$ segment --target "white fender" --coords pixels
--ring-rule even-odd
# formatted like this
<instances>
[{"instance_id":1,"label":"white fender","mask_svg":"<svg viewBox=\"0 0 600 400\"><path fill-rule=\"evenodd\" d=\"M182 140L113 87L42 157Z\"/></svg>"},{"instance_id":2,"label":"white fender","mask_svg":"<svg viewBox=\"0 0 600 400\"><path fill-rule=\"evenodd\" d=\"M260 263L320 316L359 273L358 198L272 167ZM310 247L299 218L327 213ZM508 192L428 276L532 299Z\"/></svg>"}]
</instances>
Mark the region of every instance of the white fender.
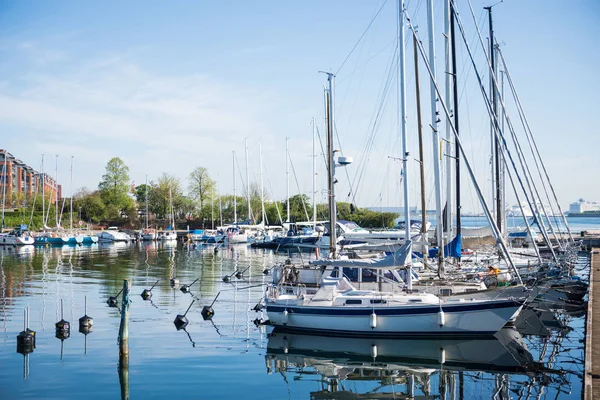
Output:
<instances>
[{"instance_id":1,"label":"white fender","mask_svg":"<svg viewBox=\"0 0 600 400\"><path fill-rule=\"evenodd\" d=\"M374 360L377 357L378 353L377 345L373 344L371 347L371 355Z\"/></svg>"},{"instance_id":2,"label":"white fender","mask_svg":"<svg viewBox=\"0 0 600 400\"><path fill-rule=\"evenodd\" d=\"M372 329L376 328L377 326L377 315L373 312L370 317L370 325Z\"/></svg>"},{"instance_id":3,"label":"white fender","mask_svg":"<svg viewBox=\"0 0 600 400\"><path fill-rule=\"evenodd\" d=\"M445 315L442 309L440 309L440 311L438 313L438 318L439 326L442 327L444 326L445 322Z\"/></svg>"}]
</instances>

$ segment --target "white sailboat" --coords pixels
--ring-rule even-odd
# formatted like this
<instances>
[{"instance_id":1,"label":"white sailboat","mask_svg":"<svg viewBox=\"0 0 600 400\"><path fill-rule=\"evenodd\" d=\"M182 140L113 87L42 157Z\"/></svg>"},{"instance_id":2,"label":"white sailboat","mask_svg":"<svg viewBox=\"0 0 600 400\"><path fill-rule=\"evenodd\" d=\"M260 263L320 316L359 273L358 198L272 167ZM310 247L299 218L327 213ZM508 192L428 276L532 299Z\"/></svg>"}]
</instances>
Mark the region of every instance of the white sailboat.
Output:
<instances>
[{"instance_id":1,"label":"white sailboat","mask_svg":"<svg viewBox=\"0 0 600 400\"><path fill-rule=\"evenodd\" d=\"M412 293L412 280L408 278L408 292L373 290L358 290L344 277L325 277L316 291L307 288L305 284L297 284L294 275L268 286L265 296L267 314L272 325L299 331L366 336L429 335L464 335L493 334L517 316L522 306L521 302L513 298L505 299L444 298L428 293ZM375 260L337 260L336 230L330 230L330 258L324 265L342 262L354 268L387 269L391 266L408 266L409 277L411 273L411 242L407 241L405 246L390 256ZM336 219L334 190L335 166L333 159L332 86L333 74L328 74L328 87L326 91L326 106L330 200L329 205L331 223L335 224ZM400 60L403 67L404 39L403 26L404 8L402 3L400 21Z\"/></svg>"},{"instance_id":2,"label":"white sailboat","mask_svg":"<svg viewBox=\"0 0 600 400\"><path fill-rule=\"evenodd\" d=\"M157 235L157 241L177 241L177 233L175 230L175 221L173 208L172 197L172 193L170 188L169 192L170 214L170 225L171 229L168 229L163 231L159 231Z\"/></svg>"}]
</instances>

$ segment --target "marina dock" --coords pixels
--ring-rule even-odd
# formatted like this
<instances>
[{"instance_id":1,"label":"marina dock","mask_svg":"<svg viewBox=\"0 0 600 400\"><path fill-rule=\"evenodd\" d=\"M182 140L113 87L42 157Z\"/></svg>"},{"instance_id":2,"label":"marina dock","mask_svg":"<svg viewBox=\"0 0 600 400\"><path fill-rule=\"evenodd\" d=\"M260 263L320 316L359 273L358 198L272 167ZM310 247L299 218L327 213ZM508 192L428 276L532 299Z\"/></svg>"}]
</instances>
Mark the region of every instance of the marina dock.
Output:
<instances>
[{"instance_id":1,"label":"marina dock","mask_svg":"<svg viewBox=\"0 0 600 400\"><path fill-rule=\"evenodd\" d=\"M589 290L588 299L585 342L585 363L584 386L584 400L600 399L600 297L600 247L594 247L591 252L590 265Z\"/></svg>"}]
</instances>

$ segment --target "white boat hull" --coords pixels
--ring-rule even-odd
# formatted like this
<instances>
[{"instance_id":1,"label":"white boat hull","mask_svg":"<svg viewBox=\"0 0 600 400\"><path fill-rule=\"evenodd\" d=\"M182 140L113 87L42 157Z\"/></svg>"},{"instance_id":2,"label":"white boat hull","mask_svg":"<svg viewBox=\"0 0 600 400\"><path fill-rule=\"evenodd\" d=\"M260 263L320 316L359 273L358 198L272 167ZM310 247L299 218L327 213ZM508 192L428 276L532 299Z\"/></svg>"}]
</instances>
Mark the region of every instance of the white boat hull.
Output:
<instances>
[{"instance_id":1,"label":"white boat hull","mask_svg":"<svg viewBox=\"0 0 600 400\"><path fill-rule=\"evenodd\" d=\"M0 245L33 245L35 241L34 237L28 236L21 236L7 235L3 235L1 236L0 237Z\"/></svg>"},{"instance_id":2,"label":"white boat hull","mask_svg":"<svg viewBox=\"0 0 600 400\"><path fill-rule=\"evenodd\" d=\"M267 303L267 314L272 325L300 331L347 334L359 336L370 335L467 335L494 334L521 311L522 304L512 300L505 301L457 301L453 304L444 303L440 306L425 305L402 307L387 306L383 307L314 306Z\"/></svg>"}]
</instances>

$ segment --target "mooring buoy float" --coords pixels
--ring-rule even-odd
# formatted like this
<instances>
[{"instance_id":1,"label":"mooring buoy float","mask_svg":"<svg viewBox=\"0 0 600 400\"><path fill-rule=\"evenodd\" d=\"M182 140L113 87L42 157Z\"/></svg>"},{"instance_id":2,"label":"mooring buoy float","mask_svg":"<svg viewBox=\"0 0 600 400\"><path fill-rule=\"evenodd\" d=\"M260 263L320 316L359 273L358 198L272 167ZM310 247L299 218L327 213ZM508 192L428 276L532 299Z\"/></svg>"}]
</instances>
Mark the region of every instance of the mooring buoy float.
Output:
<instances>
[{"instance_id":1,"label":"mooring buoy float","mask_svg":"<svg viewBox=\"0 0 600 400\"><path fill-rule=\"evenodd\" d=\"M178 314L174 320L174 324L176 328L178 331L185 328L188 325L189 321L186 317L187 314L191 308L195 301L196 300L193 300L186 311L183 315Z\"/></svg>"},{"instance_id":2,"label":"mooring buoy float","mask_svg":"<svg viewBox=\"0 0 600 400\"><path fill-rule=\"evenodd\" d=\"M183 293L188 293L190 292L190 288L193 284L199 280L199 278L196 278L192 283L188 285L184 284L180 289Z\"/></svg>"},{"instance_id":3,"label":"mooring buoy float","mask_svg":"<svg viewBox=\"0 0 600 400\"><path fill-rule=\"evenodd\" d=\"M56 332L56 338L61 338L58 336L65 336L65 339L69 337L70 335L70 323L63 318L63 301L61 298L61 320L59 321L55 324Z\"/></svg>"},{"instance_id":4,"label":"mooring buoy float","mask_svg":"<svg viewBox=\"0 0 600 400\"><path fill-rule=\"evenodd\" d=\"M83 333L82 330L88 330L88 334L91 329L93 325L93 318L92 318L87 315L87 296L85 296L84 299L84 316L79 319L79 331Z\"/></svg>"},{"instance_id":5,"label":"mooring buoy float","mask_svg":"<svg viewBox=\"0 0 600 400\"><path fill-rule=\"evenodd\" d=\"M201 312L202 316L204 320L211 320L215 313L213 308L212 307L216 301L219 296L221 292L219 291L210 306L204 306Z\"/></svg>"},{"instance_id":6,"label":"mooring buoy float","mask_svg":"<svg viewBox=\"0 0 600 400\"><path fill-rule=\"evenodd\" d=\"M157 280L154 284L150 289L144 289L142 293L141 292L141 297L145 300L147 300L151 298L152 296L152 289L157 285L160 280Z\"/></svg>"},{"instance_id":7,"label":"mooring buoy float","mask_svg":"<svg viewBox=\"0 0 600 400\"><path fill-rule=\"evenodd\" d=\"M121 289L116 296L110 296L107 301L107 304L111 307L116 307L118 306L118 302L117 300L118 296L122 293L122 289Z\"/></svg>"}]
</instances>

